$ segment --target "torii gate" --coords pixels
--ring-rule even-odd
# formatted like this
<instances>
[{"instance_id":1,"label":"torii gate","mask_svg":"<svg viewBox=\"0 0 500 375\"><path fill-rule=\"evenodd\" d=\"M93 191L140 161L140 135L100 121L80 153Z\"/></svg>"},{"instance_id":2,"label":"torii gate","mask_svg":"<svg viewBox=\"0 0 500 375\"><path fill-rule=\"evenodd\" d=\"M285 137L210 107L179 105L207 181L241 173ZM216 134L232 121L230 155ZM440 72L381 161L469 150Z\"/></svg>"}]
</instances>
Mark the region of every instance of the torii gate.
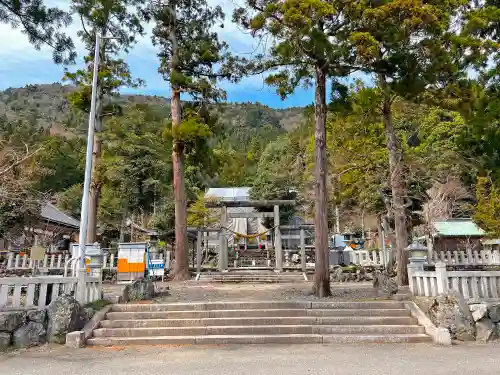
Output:
<instances>
[{"instance_id":1,"label":"torii gate","mask_svg":"<svg viewBox=\"0 0 500 375\"><path fill-rule=\"evenodd\" d=\"M205 202L205 208L221 208L221 213L220 228L218 228L219 234L219 252L218 267L220 272L225 272L228 268L228 244L226 230L224 226L228 218L274 218L274 232L275 236L274 247L276 260L275 269L278 272L283 271L283 257L280 224L280 206L291 206L295 205L295 200L250 200L246 201L225 201ZM264 208L269 208L273 207L273 211L265 212L240 212L228 213L227 207L241 207ZM197 245L197 259L201 259L201 246ZM198 232L199 243L201 243L200 235L203 230Z\"/></svg>"}]
</instances>

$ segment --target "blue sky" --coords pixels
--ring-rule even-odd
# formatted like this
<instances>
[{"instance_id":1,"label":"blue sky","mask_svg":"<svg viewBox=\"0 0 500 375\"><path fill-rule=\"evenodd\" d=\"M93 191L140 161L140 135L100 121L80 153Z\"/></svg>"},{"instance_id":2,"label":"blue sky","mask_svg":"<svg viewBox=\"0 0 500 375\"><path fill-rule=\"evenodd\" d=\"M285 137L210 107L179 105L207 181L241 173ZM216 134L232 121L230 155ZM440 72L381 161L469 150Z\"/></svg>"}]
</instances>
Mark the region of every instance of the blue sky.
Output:
<instances>
[{"instance_id":1,"label":"blue sky","mask_svg":"<svg viewBox=\"0 0 500 375\"><path fill-rule=\"evenodd\" d=\"M0 89L11 87L20 87L29 84L35 84L60 82L64 71L63 67L55 65L51 59L51 51L47 48L37 51L29 43L26 36L19 31L13 29L8 25L0 25L0 81ZM299 90L284 102L276 95L274 89L265 85L263 81L264 76L255 76L244 80L237 84L223 84L228 96L228 100L234 102L258 101L269 106L278 108L307 105L313 103L313 90ZM150 43L150 35L145 35L125 58L129 64L133 75L146 80L146 86L133 92L154 95L169 96L168 86L157 72L158 64L155 47ZM231 52L239 54L250 54L256 50L257 42L250 36L242 31L235 25L230 22L232 12L236 0L207 0L213 5L221 5L226 13L225 28L218 30L220 37L229 43ZM75 21L73 25L68 28L67 32L77 40L76 33L80 25ZM67 8L69 0L49 0L48 4L56 4L62 8ZM80 43L77 43L77 49L81 56L84 52Z\"/></svg>"}]
</instances>

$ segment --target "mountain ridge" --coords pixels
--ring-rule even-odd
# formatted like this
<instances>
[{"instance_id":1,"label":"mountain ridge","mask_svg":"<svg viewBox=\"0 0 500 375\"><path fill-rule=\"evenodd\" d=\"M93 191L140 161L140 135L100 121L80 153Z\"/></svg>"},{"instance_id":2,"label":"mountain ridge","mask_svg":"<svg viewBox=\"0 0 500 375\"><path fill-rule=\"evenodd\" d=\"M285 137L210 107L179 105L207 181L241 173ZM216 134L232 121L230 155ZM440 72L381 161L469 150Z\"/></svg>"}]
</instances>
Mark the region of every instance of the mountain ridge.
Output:
<instances>
[{"instance_id":1,"label":"mountain ridge","mask_svg":"<svg viewBox=\"0 0 500 375\"><path fill-rule=\"evenodd\" d=\"M64 85L60 83L51 84L39 84L16 88L10 88L0 91L0 116L4 116L8 121L28 121L35 122L43 128L48 129L50 133L81 132L86 129L87 114L72 107L66 97L76 88L71 85ZM247 102L235 103L225 102L218 106L218 113L225 128L260 128L266 126L281 128L286 131L296 128L304 119L304 107L292 107L284 109L277 109L269 107L258 102L254 103ZM121 94L113 99L127 106L127 104L147 104L162 109L167 117L170 107L169 98L155 95L129 94Z\"/></svg>"}]
</instances>

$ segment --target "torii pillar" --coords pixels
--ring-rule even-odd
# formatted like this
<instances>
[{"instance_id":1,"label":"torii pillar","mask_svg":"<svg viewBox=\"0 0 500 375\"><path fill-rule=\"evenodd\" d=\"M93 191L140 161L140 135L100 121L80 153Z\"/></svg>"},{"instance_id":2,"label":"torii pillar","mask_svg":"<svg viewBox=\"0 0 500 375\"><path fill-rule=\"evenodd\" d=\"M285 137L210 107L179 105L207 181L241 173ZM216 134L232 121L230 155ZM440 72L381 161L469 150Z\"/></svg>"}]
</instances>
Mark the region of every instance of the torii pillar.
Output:
<instances>
[{"instance_id":1,"label":"torii pillar","mask_svg":"<svg viewBox=\"0 0 500 375\"><path fill-rule=\"evenodd\" d=\"M274 205L274 217L275 247L274 245L275 251L275 256L276 260L275 269L276 272L283 272L283 264L282 243L280 227L280 222L279 205Z\"/></svg>"},{"instance_id":2,"label":"torii pillar","mask_svg":"<svg viewBox=\"0 0 500 375\"><path fill-rule=\"evenodd\" d=\"M222 272L228 269L228 244L224 229L227 225L228 221L227 210L227 206L223 205L221 208L221 229L219 233L219 271Z\"/></svg>"}]
</instances>

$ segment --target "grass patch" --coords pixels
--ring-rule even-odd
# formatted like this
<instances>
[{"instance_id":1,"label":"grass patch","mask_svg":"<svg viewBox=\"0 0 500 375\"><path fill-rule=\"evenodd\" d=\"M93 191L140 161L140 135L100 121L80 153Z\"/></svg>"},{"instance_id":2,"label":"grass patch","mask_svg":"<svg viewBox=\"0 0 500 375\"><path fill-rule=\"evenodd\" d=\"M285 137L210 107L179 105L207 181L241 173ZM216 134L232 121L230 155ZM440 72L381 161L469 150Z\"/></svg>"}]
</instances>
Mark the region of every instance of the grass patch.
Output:
<instances>
[{"instance_id":1,"label":"grass patch","mask_svg":"<svg viewBox=\"0 0 500 375\"><path fill-rule=\"evenodd\" d=\"M87 304L85 307L90 307L96 311L97 311L103 308L108 305L112 304L112 302L108 300L104 299L101 299Z\"/></svg>"}]
</instances>

